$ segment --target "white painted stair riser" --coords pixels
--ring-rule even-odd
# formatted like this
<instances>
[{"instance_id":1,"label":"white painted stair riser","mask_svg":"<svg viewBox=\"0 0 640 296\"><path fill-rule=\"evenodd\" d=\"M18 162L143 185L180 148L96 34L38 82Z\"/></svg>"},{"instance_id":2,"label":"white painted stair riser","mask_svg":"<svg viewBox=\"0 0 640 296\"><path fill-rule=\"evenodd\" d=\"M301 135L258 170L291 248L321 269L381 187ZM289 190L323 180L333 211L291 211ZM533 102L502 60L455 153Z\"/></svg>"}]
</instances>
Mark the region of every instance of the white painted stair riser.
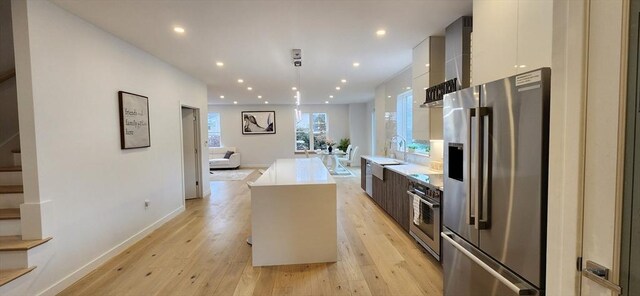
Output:
<instances>
[{"instance_id":1,"label":"white painted stair riser","mask_svg":"<svg viewBox=\"0 0 640 296\"><path fill-rule=\"evenodd\" d=\"M21 166L21 153L13 153L13 161L15 166Z\"/></svg>"},{"instance_id":2,"label":"white painted stair riser","mask_svg":"<svg viewBox=\"0 0 640 296\"><path fill-rule=\"evenodd\" d=\"M8 236L21 235L21 220L17 219L13 219L15 220L0 220L0 236Z\"/></svg>"},{"instance_id":3,"label":"white painted stair riser","mask_svg":"<svg viewBox=\"0 0 640 296\"><path fill-rule=\"evenodd\" d=\"M4 251L0 253L0 269L11 269L24 268L28 267L28 251Z\"/></svg>"},{"instance_id":4,"label":"white painted stair riser","mask_svg":"<svg viewBox=\"0 0 640 296\"><path fill-rule=\"evenodd\" d=\"M13 193L11 194L4 194L0 195L0 209L15 208L19 208L22 203L23 205L24 201L24 194L22 193Z\"/></svg>"},{"instance_id":5,"label":"white painted stair riser","mask_svg":"<svg viewBox=\"0 0 640 296\"><path fill-rule=\"evenodd\" d=\"M13 172L0 172L0 185L22 185L22 172L20 171L17 171Z\"/></svg>"}]
</instances>

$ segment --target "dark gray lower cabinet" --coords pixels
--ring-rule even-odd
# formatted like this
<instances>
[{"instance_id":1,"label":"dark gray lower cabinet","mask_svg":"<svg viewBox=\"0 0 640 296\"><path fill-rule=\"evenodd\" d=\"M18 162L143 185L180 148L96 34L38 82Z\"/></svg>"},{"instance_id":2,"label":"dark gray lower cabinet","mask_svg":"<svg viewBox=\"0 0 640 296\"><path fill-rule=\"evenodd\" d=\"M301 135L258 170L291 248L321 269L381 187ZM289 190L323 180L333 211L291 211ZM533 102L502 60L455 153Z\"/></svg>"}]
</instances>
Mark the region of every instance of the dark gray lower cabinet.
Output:
<instances>
[{"instance_id":1,"label":"dark gray lower cabinet","mask_svg":"<svg viewBox=\"0 0 640 296\"><path fill-rule=\"evenodd\" d=\"M384 171L385 176L384 180L385 194L383 205L383 207L388 214L394 218L400 226L408 232L409 230L409 219L410 201L407 194L408 184L408 180L406 176L389 170Z\"/></svg>"},{"instance_id":2,"label":"dark gray lower cabinet","mask_svg":"<svg viewBox=\"0 0 640 296\"><path fill-rule=\"evenodd\" d=\"M373 177L372 195L372 199L388 214L406 231L409 232L409 213L411 204L407 194L408 185L408 181L407 177L401 174L385 169L384 172L384 182L377 177ZM366 162L363 158L362 163L362 176L365 176ZM362 177L361 181L363 190L365 190L365 177Z\"/></svg>"}]
</instances>

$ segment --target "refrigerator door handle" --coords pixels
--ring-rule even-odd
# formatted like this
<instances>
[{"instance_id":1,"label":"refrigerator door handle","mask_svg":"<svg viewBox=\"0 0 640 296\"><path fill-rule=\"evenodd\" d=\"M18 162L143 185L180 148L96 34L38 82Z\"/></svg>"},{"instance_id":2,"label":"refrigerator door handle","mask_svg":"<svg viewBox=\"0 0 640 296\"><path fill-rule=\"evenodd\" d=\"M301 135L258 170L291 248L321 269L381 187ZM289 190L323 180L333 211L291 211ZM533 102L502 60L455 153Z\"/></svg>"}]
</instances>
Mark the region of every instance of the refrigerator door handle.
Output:
<instances>
[{"instance_id":1,"label":"refrigerator door handle","mask_svg":"<svg viewBox=\"0 0 640 296\"><path fill-rule=\"evenodd\" d=\"M475 151L477 156L476 173L476 191L475 214L476 219L475 228L479 230L488 228L488 224L485 215L483 215L483 208L485 201L483 186L484 182L483 170L484 160L484 142L485 138L484 127L484 118L488 113L488 107L476 107L476 134L477 136L475 146Z\"/></svg>"},{"instance_id":2,"label":"refrigerator door handle","mask_svg":"<svg viewBox=\"0 0 640 296\"><path fill-rule=\"evenodd\" d=\"M528 287L521 284L511 282L510 280L506 278L498 272L481 260L475 256L465 248L461 245L456 242L453 238L453 233L441 232L441 237L443 238L453 246L459 251L479 266L489 273L515 293L518 295L535 295L537 292L537 290Z\"/></svg>"},{"instance_id":3,"label":"refrigerator door handle","mask_svg":"<svg viewBox=\"0 0 640 296\"><path fill-rule=\"evenodd\" d=\"M471 144L472 138L472 121L475 116L475 109L467 109L466 112L468 125L467 128L467 137L466 142L467 144L466 151L467 167L463 169L465 175L463 179L465 182L464 187L467 200L466 213L466 223L469 225L475 225L475 218L472 212L472 200L473 202L472 191L473 193L471 180L472 154Z\"/></svg>"}]
</instances>

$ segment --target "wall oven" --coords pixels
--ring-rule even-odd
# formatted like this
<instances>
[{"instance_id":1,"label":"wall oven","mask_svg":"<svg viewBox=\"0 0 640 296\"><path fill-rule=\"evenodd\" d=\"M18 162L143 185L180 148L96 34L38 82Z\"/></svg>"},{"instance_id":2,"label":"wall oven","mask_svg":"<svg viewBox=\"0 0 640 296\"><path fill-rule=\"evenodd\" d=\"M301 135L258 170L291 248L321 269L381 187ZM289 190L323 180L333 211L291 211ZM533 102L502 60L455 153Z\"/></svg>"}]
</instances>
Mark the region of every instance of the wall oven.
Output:
<instances>
[{"instance_id":1,"label":"wall oven","mask_svg":"<svg viewBox=\"0 0 640 296\"><path fill-rule=\"evenodd\" d=\"M409 175L409 189L407 192L411 205L410 210L410 233L417 241L421 245L438 260L440 260L440 243L441 221L441 212L440 205L442 193L439 189L432 186Z\"/></svg>"}]
</instances>

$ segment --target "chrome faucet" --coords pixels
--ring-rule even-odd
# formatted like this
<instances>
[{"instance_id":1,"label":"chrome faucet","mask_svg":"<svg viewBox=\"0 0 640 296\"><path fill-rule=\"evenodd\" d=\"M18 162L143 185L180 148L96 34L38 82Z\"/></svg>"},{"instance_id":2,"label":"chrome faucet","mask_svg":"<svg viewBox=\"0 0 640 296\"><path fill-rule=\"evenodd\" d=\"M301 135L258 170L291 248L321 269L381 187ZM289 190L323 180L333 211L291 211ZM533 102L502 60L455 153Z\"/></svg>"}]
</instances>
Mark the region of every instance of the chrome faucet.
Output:
<instances>
[{"instance_id":1,"label":"chrome faucet","mask_svg":"<svg viewBox=\"0 0 640 296\"><path fill-rule=\"evenodd\" d=\"M403 161L406 162L407 160L407 150L406 139L403 137L399 135L394 135L390 140L389 146L389 150L393 150L398 151L397 147L391 147L393 144L395 139L396 140L400 140L400 142L398 142L398 146L399 144L401 148L403 153ZM395 152L394 154L394 159L395 157Z\"/></svg>"}]
</instances>

